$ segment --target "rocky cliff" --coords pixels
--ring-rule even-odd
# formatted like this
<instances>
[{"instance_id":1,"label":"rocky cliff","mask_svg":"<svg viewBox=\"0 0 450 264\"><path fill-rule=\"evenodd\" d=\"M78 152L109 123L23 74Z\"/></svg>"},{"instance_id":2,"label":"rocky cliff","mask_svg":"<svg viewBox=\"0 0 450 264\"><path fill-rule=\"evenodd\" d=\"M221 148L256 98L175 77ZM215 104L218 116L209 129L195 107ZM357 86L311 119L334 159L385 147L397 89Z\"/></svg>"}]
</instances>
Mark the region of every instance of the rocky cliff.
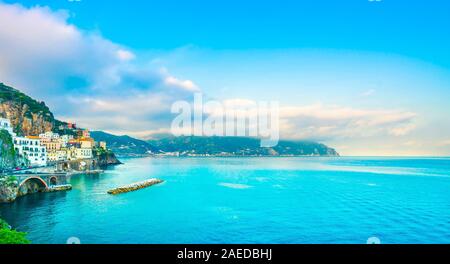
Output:
<instances>
[{"instance_id":1,"label":"rocky cliff","mask_svg":"<svg viewBox=\"0 0 450 264\"><path fill-rule=\"evenodd\" d=\"M15 177L11 176L4 176L0 175L0 203L7 203L15 201L18 195L19 187L18 183Z\"/></svg>"},{"instance_id":2,"label":"rocky cliff","mask_svg":"<svg viewBox=\"0 0 450 264\"><path fill-rule=\"evenodd\" d=\"M0 117L6 118L10 119L16 133L20 135L37 135L49 131L53 131L56 125L59 121L55 120L54 116L44 102L39 102L19 91L0 82Z\"/></svg>"},{"instance_id":3,"label":"rocky cliff","mask_svg":"<svg viewBox=\"0 0 450 264\"><path fill-rule=\"evenodd\" d=\"M105 168L112 165L119 165L123 163L121 162L120 162L112 151L96 150L95 153L96 158L98 162L98 166L101 168Z\"/></svg>"}]
</instances>

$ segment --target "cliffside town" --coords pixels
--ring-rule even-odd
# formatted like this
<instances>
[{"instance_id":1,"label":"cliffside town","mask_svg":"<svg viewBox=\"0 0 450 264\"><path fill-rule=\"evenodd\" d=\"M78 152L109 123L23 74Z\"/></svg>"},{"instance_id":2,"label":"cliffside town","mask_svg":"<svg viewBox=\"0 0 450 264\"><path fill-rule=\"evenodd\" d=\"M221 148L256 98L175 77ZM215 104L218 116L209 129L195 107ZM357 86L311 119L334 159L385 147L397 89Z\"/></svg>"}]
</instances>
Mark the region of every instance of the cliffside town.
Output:
<instances>
[{"instance_id":1,"label":"cliffside town","mask_svg":"<svg viewBox=\"0 0 450 264\"><path fill-rule=\"evenodd\" d=\"M37 135L19 136L14 131L10 119L0 118L0 130L7 131L11 138L17 163L16 161L15 165L19 168L36 167L45 167L60 162L78 160L91 159L98 156L94 154L108 151L106 142L97 142L90 137L90 132L86 129L79 129L73 124L63 129L71 132L71 134L66 134L62 135L50 131ZM8 169L3 165L3 170ZM9 165L13 165L10 161Z\"/></svg>"},{"instance_id":2,"label":"cliffside town","mask_svg":"<svg viewBox=\"0 0 450 264\"><path fill-rule=\"evenodd\" d=\"M94 170L102 166L120 163L104 142L97 142L92 139L88 130L79 128L76 125L56 120L45 103L37 101L19 91L0 83L0 203L14 202L18 197L37 192L69 191L72 187L67 181L68 175L86 170ZM58 165L62 163L67 166ZM61 166L65 168L60 170Z\"/></svg>"},{"instance_id":3,"label":"cliffside town","mask_svg":"<svg viewBox=\"0 0 450 264\"><path fill-rule=\"evenodd\" d=\"M50 192L71 190L72 186L67 182L67 178L78 173L97 173L109 165L121 164L113 152L107 148L106 142L96 141L92 138L88 129L79 128L74 124L56 120L51 112L44 102L39 102L13 88L0 83L0 202L13 202L18 197L37 192Z\"/></svg>"},{"instance_id":4,"label":"cliffside town","mask_svg":"<svg viewBox=\"0 0 450 264\"><path fill-rule=\"evenodd\" d=\"M108 156L109 161L105 161L99 160L98 164L119 163L113 154L107 148L106 142L96 142L90 135L90 130L79 128L74 124L61 121L55 119L53 114L44 102L39 102L19 91L13 88L0 83L0 128L1 134L0 141L4 146L0 154L0 171L5 171L22 168L37 167L44 167L55 164L59 162L100 158L105 157L105 153L109 153Z\"/></svg>"}]
</instances>

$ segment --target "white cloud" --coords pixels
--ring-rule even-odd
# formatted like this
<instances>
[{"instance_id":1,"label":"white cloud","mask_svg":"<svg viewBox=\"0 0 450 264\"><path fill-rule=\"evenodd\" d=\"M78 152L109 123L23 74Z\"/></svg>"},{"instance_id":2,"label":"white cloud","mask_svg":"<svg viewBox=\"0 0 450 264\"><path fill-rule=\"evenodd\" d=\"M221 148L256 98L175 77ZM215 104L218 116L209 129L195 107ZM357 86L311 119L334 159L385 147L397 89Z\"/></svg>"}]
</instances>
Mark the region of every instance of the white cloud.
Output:
<instances>
[{"instance_id":1,"label":"white cloud","mask_svg":"<svg viewBox=\"0 0 450 264\"><path fill-rule=\"evenodd\" d=\"M174 76L166 69L155 68L151 61L143 63L137 54L122 46L103 38L100 34L81 30L67 22L67 12L55 12L43 7L26 8L20 5L0 4L0 80L47 102L52 108L57 116L85 127L144 137L157 133L167 132L173 117L170 113L170 105L177 100L193 100L192 94L201 90L194 81ZM414 131L416 114L408 111L379 109L365 109L342 106L315 104L304 106L280 106L280 122L282 137L300 139L315 139L364 138L380 136L402 137ZM223 101L228 107L243 108L257 103L251 100L239 98ZM376 92L368 89L363 95L370 96Z\"/></svg>"},{"instance_id":2,"label":"white cloud","mask_svg":"<svg viewBox=\"0 0 450 264\"><path fill-rule=\"evenodd\" d=\"M416 128L416 125L414 124L403 124L405 125L398 126L391 129L389 133L392 135L397 136L404 136L408 134Z\"/></svg>"},{"instance_id":3,"label":"white cloud","mask_svg":"<svg viewBox=\"0 0 450 264\"><path fill-rule=\"evenodd\" d=\"M135 58L135 54L134 54L131 52L127 50L121 49L120 48L117 52L117 55L120 60L125 61L133 60Z\"/></svg>"},{"instance_id":4,"label":"white cloud","mask_svg":"<svg viewBox=\"0 0 450 264\"><path fill-rule=\"evenodd\" d=\"M166 76L164 80L164 83L169 86L173 86L192 92L198 92L200 91L196 84L190 80L181 80L173 76Z\"/></svg>"},{"instance_id":5,"label":"white cloud","mask_svg":"<svg viewBox=\"0 0 450 264\"><path fill-rule=\"evenodd\" d=\"M419 147L423 145L421 142L418 142L414 140L410 140L403 143L403 145L407 147Z\"/></svg>"},{"instance_id":6,"label":"white cloud","mask_svg":"<svg viewBox=\"0 0 450 264\"><path fill-rule=\"evenodd\" d=\"M341 106L331 105L314 104L305 106L296 106L280 105L279 114L280 133L282 138L301 139L312 139L321 140L351 138L389 137L393 136L398 137L406 136L416 128L415 120L417 115L409 111L378 109L363 109ZM255 101L243 98L235 98L222 101L216 108L208 109L208 116L222 116L225 109L238 118L246 118L258 115L258 110L270 111L269 105L265 105Z\"/></svg>"},{"instance_id":7,"label":"white cloud","mask_svg":"<svg viewBox=\"0 0 450 264\"><path fill-rule=\"evenodd\" d=\"M126 48L102 37L99 33L84 31L67 22L68 13L63 11L55 12L45 7L26 8L22 6L0 3L0 81L15 87L40 100L45 100L57 116L75 121L80 125L97 129L103 128L118 129L124 125L129 131L159 129L167 118L171 102L186 98L194 91L200 91L199 87L190 80L182 80L172 75L166 70L162 71L150 62L140 61L137 55ZM152 122L147 121L152 118Z\"/></svg>"},{"instance_id":8,"label":"white cloud","mask_svg":"<svg viewBox=\"0 0 450 264\"><path fill-rule=\"evenodd\" d=\"M295 138L315 138L319 139L340 138L351 138L366 137L382 135L391 135L402 136L413 130L414 126L413 124L416 114L409 112L394 110L369 110L338 106L326 106L319 104L301 107L281 107L280 111L281 125L281 130L286 137Z\"/></svg>"},{"instance_id":9,"label":"white cloud","mask_svg":"<svg viewBox=\"0 0 450 264\"><path fill-rule=\"evenodd\" d=\"M67 23L67 12L54 12L44 7L25 8L19 5L0 4L0 52L1 56L0 65L0 78L8 82L28 91L34 95L57 91L60 87L65 88L65 82L71 78L72 82L81 81L89 83L93 81L93 76L101 75L103 70L120 61L116 54L120 47L97 34L84 32Z\"/></svg>"}]
</instances>

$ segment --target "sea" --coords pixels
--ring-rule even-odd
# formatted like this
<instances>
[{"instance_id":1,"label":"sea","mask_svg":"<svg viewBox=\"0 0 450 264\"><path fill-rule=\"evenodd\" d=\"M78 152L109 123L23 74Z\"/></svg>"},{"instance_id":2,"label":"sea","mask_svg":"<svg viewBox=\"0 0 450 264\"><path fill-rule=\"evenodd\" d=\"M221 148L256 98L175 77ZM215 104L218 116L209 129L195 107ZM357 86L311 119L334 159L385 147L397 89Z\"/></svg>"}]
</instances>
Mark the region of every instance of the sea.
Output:
<instances>
[{"instance_id":1,"label":"sea","mask_svg":"<svg viewBox=\"0 0 450 264\"><path fill-rule=\"evenodd\" d=\"M20 198L14 203L0 205L0 216L18 230L28 233L28 237L34 244L62 244L75 242L85 244L194 244L199 243L214 244L218 243L233 244L261 243L270 244L363 244L374 242L385 244L450 244L450 158L438 157L433 158L353 157L317 157L181 158L122 158L123 165L112 167L98 175L80 175L71 177L69 183L73 185L73 191L54 193L39 193ZM163 179L164 183L136 191L114 196L106 193L110 189L153 178Z\"/></svg>"}]
</instances>

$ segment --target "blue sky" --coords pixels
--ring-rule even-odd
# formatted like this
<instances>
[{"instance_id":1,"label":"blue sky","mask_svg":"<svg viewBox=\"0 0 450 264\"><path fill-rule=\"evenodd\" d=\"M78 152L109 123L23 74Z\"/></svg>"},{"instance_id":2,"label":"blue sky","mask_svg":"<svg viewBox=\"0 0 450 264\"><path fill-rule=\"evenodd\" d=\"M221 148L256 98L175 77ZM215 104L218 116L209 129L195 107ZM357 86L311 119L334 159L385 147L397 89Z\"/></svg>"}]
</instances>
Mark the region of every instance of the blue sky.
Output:
<instances>
[{"instance_id":1,"label":"blue sky","mask_svg":"<svg viewBox=\"0 0 450 264\"><path fill-rule=\"evenodd\" d=\"M170 116L163 111L147 110L144 115L112 107L121 99L115 96L129 96L129 104L143 104L150 102L161 109L172 100L189 97L188 90L199 89L213 98L222 99L244 98L252 100L277 100L291 113L286 121L285 137L319 140L336 147L341 153L349 155L450 155L450 122L446 113L450 110L447 101L450 96L450 1L415 1L385 0L378 2L363 0L333 1L329 0L309 1L135 1L112 1L84 0L80 1L14 1L4 1L0 5L10 16L4 23L16 31L0 30L0 40L11 42L10 47L17 47L16 39L35 43L34 47L22 46L23 52L14 57L5 47L4 67L0 64L0 81L14 85L49 103L61 118L73 119L86 126L118 133L125 133L144 138L163 130L159 129ZM36 69L21 58L25 54L30 57L30 61L46 66ZM114 125L104 121L106 115L116 117ZM167 87L177 86L181 91L167 93ZM82 109L88 108L79 101L90 104L88 119ZM14 19L21 20L18 27ZM123 55L115 58L117 52Z\"/></svg>"},{"instance_id":2,"label":"blue sky","mask_svg":"<svg viewBox=\"0 0 450 264\"><path fill-rule=\"evenodd\" d=\"M27 6L41 5L70 11L71 16L69 21L84 29L91 30L99 30L107 38L135 49L159 49L168 50L188 45L192 45L212 49L235 49L239 50L260 49L311 48L323 48L374 51L399 54L425 60L445 66L450 66L450 30L448 26L450 22L450 2L438 0L426 1L386 0L379 2L371 2L364 0L335 1L331 0L305 1L268 0L256 1L240 1L236 0L222 1L130 1L116 1L84 0L80 2L58 1L22 1ZM4 1L13 3L18 1Z\"/></svg>"}]
</instances>

